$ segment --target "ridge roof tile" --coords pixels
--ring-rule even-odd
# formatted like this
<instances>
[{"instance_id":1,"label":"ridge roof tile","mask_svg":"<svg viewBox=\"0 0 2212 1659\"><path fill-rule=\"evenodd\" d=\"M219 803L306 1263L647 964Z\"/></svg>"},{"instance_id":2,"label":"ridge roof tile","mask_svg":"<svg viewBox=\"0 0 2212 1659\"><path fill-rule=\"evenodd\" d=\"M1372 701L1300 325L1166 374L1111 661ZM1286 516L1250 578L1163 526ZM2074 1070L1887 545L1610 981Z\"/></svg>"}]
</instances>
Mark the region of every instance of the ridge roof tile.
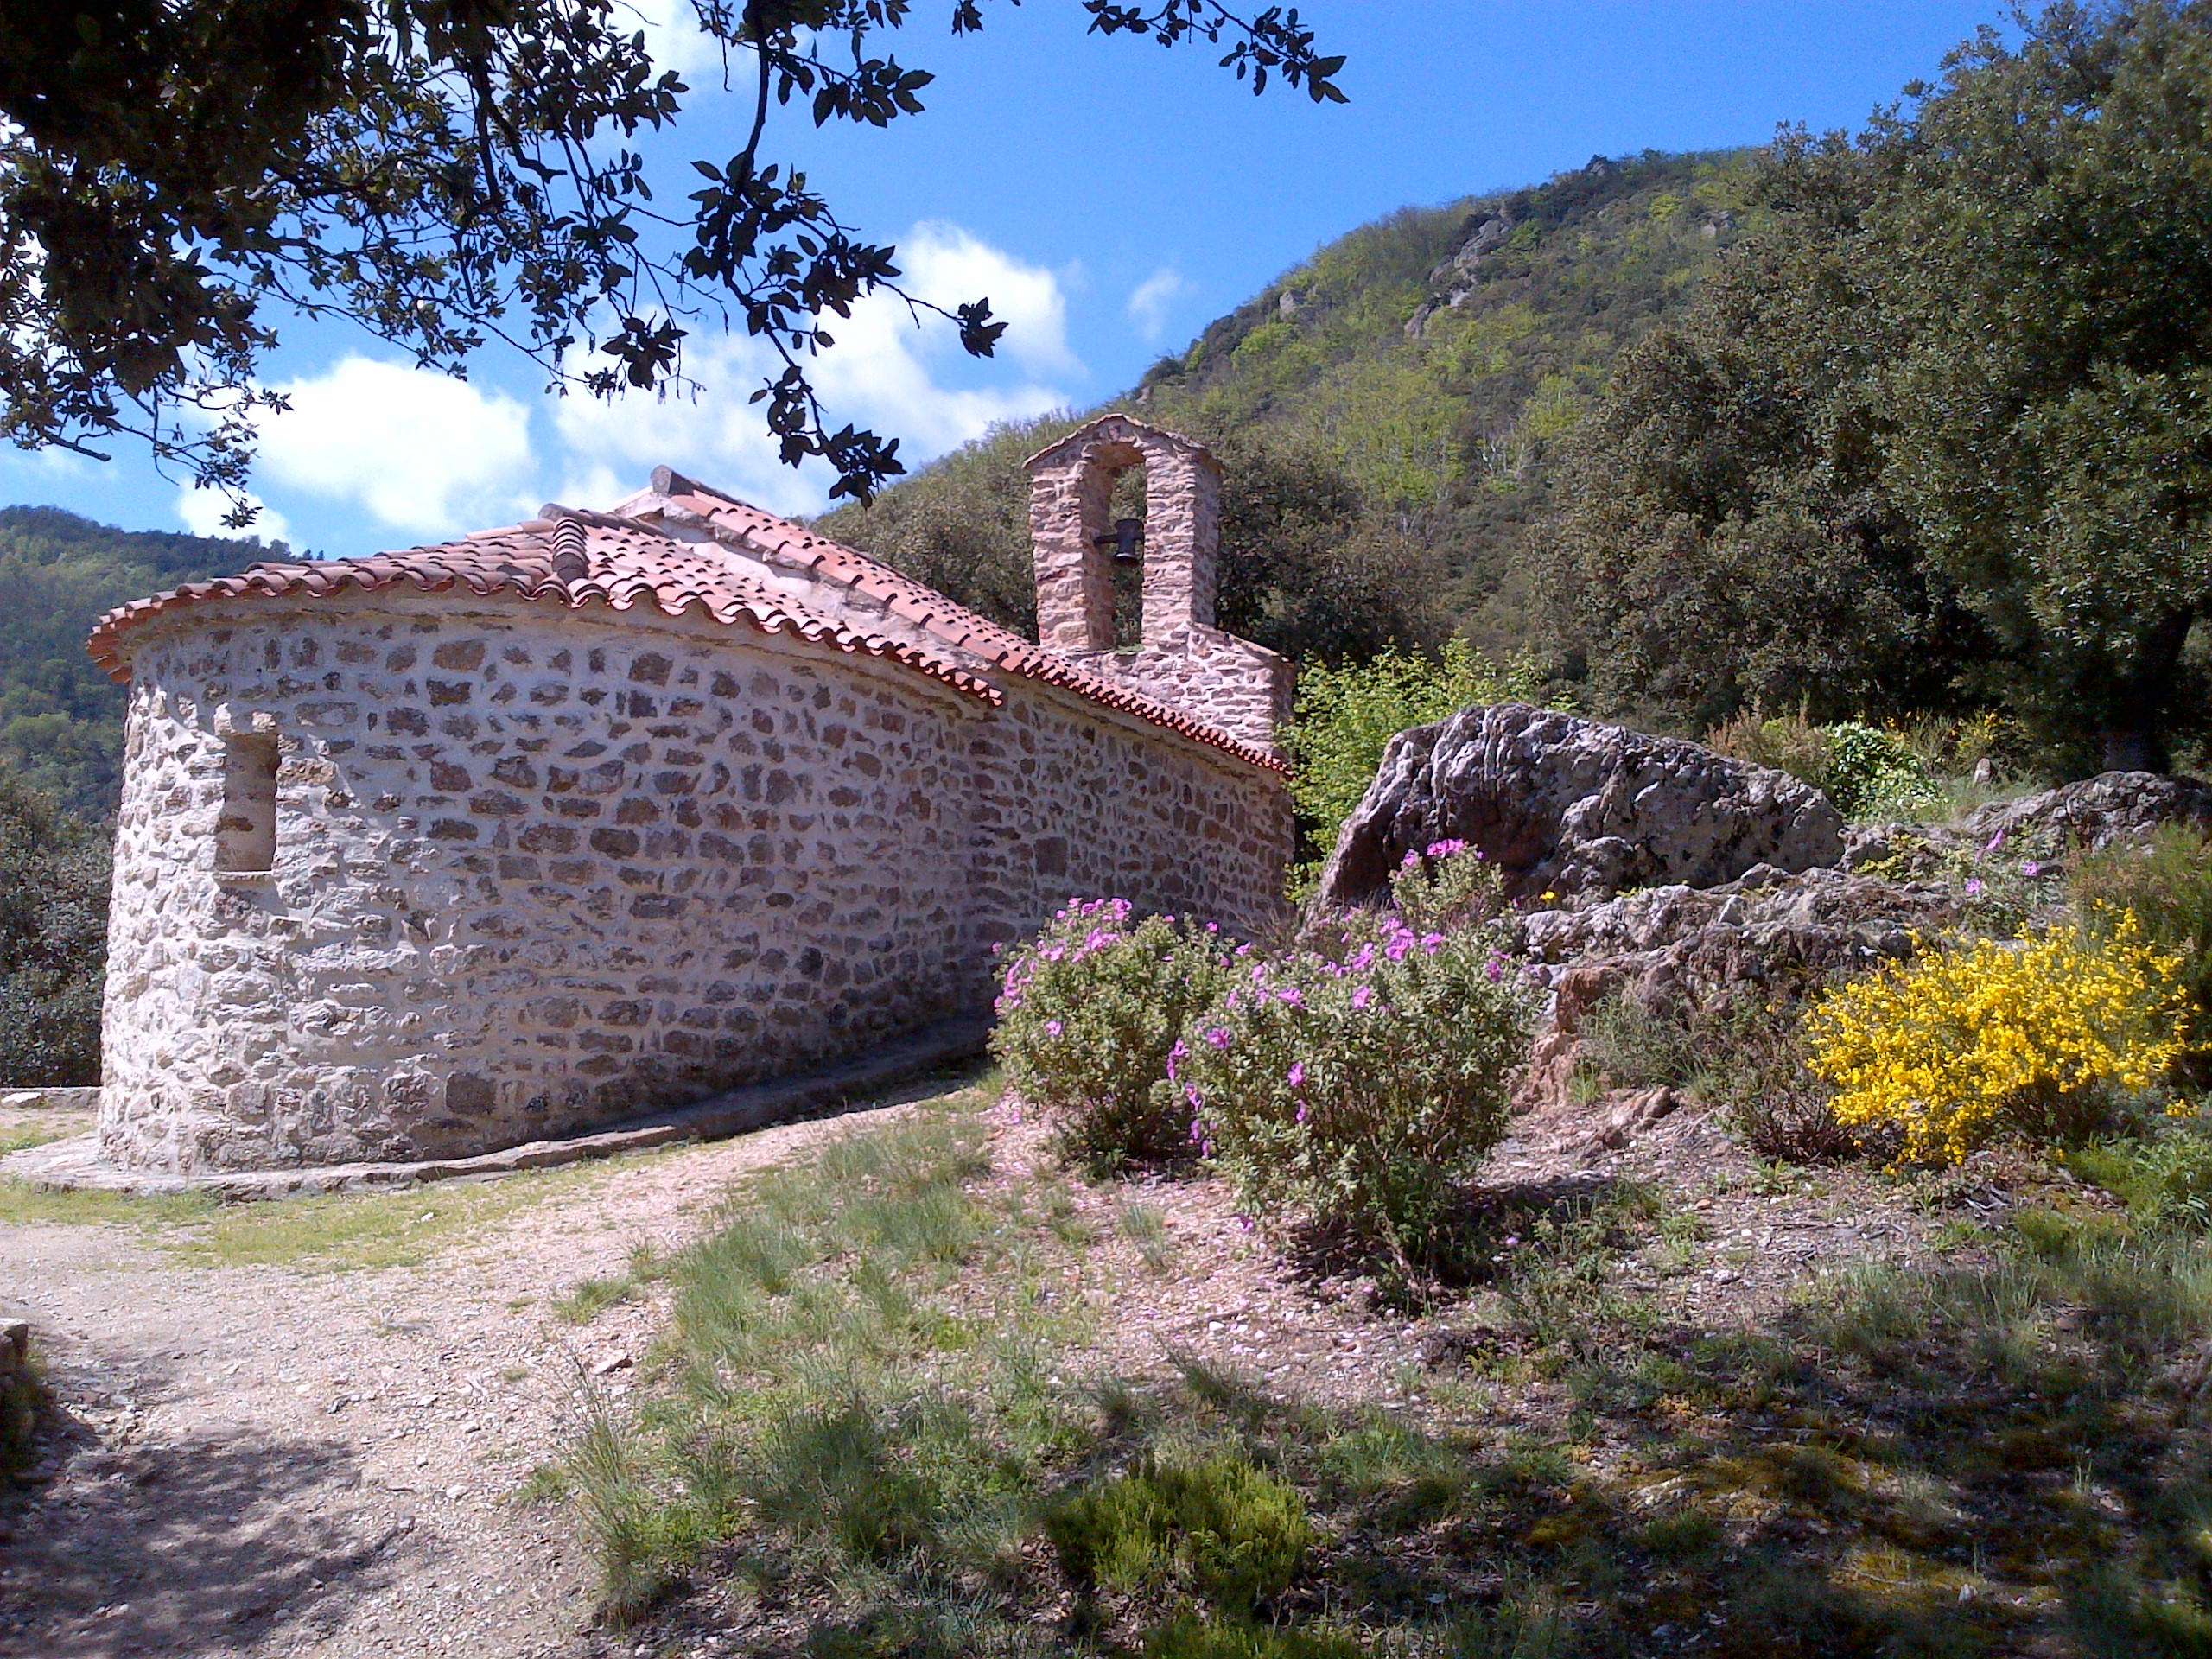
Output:
<instances>
[{"instance_id":1,"label":"ridge roof tile","mask_svg":"<svg viewBox=\"0 0 2212 1659\"><path fill-rule=\"evenodd\" d=\"M114 608L98 619L86 645L93 661L118 682L131 677L122 637L139 623L183 605L245 596L334 596L353 588L369 593L405 583L428 594L464 588L481 597L501 592L575 608L596 602L623 612L648 602L672 618L696 607L727 626L738 623L895 662L996 707L1005 693L952 653L963 652L1006 672L1054 685L1281 773L1288 769L1280 757L1042 648L874 558L665 471L654 480L664 499L708 529L715 545L682 539L642 520L550 507L524 524L474 532L454 541L341 561L262 562L235 575L194 582ZM921 643L850 626L748 573L722 547L733 544L774 562L795 565L872 599L927 637Z\"/></svg>"}]
</instances>

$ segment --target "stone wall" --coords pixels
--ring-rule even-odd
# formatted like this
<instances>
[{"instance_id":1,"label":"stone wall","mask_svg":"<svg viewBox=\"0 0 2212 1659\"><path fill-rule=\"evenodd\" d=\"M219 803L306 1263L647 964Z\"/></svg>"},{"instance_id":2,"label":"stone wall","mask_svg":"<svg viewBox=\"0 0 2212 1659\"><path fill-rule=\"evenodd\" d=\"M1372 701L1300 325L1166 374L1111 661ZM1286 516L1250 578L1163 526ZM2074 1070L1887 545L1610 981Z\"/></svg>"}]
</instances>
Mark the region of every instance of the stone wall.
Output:
<instances>
[{"instance_id":1,"label":"stone wall","mask_svg":"<svg viewBox=\"0 0 2212 1659\"><path fill-rule=\"evenodd\" d=\"M1255 928L1272 918L1291 828L1281 781L1209 747L1024 680L998 710L890 665L704 620L394 592L312 601L208 601L137 630L111 931L101 1135L109 1155L143 1167L248 1166L452 1155L571 1131L799 1068L987 1000L991 942L1020 936L1072 893L1109 892ZM274 746L274 853L256 870L253 752Z\"/></svg>"},{"instance_id":2,"label":"stone wall","mask_svg":"<svg viewBox=\"0 0 2212 1659\"><path fill-rule=\"evenodd\" d=\"M1069 654L1081 666L1172 707L1190 710L1220 729L1271 752L1279 746L1279 728L1291 715L1294 677L1288 660L1267 648L1215 628L1193 626L1161 645L1148 638L1135 649Z\"/></svg>"}]
</instances>

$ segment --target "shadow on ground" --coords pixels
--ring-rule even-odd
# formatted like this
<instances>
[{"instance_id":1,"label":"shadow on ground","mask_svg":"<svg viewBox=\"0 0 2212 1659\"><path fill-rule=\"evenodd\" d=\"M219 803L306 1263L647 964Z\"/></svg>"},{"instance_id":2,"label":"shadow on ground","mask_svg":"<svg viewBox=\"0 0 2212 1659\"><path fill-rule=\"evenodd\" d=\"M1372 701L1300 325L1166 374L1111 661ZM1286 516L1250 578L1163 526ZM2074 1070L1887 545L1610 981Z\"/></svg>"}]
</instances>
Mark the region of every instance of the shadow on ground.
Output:
<instances>
[{"instance_id":1,"label":"shadow on ground","mask_svg":"<svg viewBox=\"0 0 2212 1659\"><path fill-rule=\"evenodd\" d=\"M406 1525L379 1527L367 1506L334 1500L331 1489L358 1488L361 1477L350 1449L330 1440L296 1439L257 1442L200 1438L168 1445L73 1450L52 1478L0 1499L0 1655L57 1659L127 1655L213 1655L249 1649L294 1623L334 1626L353 1602L385 1586L391 1558L410 1545Z\"/></svg>"}]
</instances>

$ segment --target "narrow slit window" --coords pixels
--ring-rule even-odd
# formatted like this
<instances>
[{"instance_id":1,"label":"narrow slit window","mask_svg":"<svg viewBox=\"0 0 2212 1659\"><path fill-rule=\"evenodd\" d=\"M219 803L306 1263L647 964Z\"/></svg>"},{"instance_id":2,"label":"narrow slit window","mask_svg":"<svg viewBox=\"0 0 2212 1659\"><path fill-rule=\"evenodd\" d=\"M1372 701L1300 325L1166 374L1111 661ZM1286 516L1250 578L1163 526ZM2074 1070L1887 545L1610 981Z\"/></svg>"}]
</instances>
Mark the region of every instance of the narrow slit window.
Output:
<instances>
[{"instance_id":1,"label":"narrow slit window","mask_svg":"<svg viewBox=\"0 0 2212 1659\"><path fill-rule=\"evenodd\" d=\"M267 872L273 868L276 847L277 744L274 733L233 734L225 740L222 809L217 829L217 870L227 872Z\"/></svg>"}]
</instances>

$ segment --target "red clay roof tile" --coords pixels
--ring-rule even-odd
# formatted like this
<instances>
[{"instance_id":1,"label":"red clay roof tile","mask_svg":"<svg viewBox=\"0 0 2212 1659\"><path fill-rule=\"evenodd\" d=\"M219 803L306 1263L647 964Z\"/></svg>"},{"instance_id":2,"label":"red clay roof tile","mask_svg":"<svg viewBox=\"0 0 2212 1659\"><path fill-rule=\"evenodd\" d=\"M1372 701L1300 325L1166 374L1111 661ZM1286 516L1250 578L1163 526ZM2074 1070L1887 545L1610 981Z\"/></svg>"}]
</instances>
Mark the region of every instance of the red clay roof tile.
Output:
<instances>
[{"instance_id":1,"label":"red clay roof tile","mask_svg":"<svg viewBox=\"0 0 2212 1659\"><path fill-rule=\"evenodd\" d=\"M87 644L94 661L118 682L130 677L121 636L148 618L183 605L214 599L370 592L405 583L431 594L463 587L481 596L502 591L577 608L597 601L621 612L648 601L672 617L696 607L726 626L740 623L891 660L996 706L1004 692L950 653L966 652L1007 672L1050 683L1178 732L1272 771L1287 771L1281 758L1160 702L1124 688L990 622L877 560L665 473L655 483L683 514L697 518L717 539L806 569L877 601L950 650L861 630L819 612L747 572L719 547L679 539L647 523L557 508L518 525L474 533L459 541L346 560L257 564L240 575L193 583L112 609L97 621Z\"/></svg>"}]
</instances>

